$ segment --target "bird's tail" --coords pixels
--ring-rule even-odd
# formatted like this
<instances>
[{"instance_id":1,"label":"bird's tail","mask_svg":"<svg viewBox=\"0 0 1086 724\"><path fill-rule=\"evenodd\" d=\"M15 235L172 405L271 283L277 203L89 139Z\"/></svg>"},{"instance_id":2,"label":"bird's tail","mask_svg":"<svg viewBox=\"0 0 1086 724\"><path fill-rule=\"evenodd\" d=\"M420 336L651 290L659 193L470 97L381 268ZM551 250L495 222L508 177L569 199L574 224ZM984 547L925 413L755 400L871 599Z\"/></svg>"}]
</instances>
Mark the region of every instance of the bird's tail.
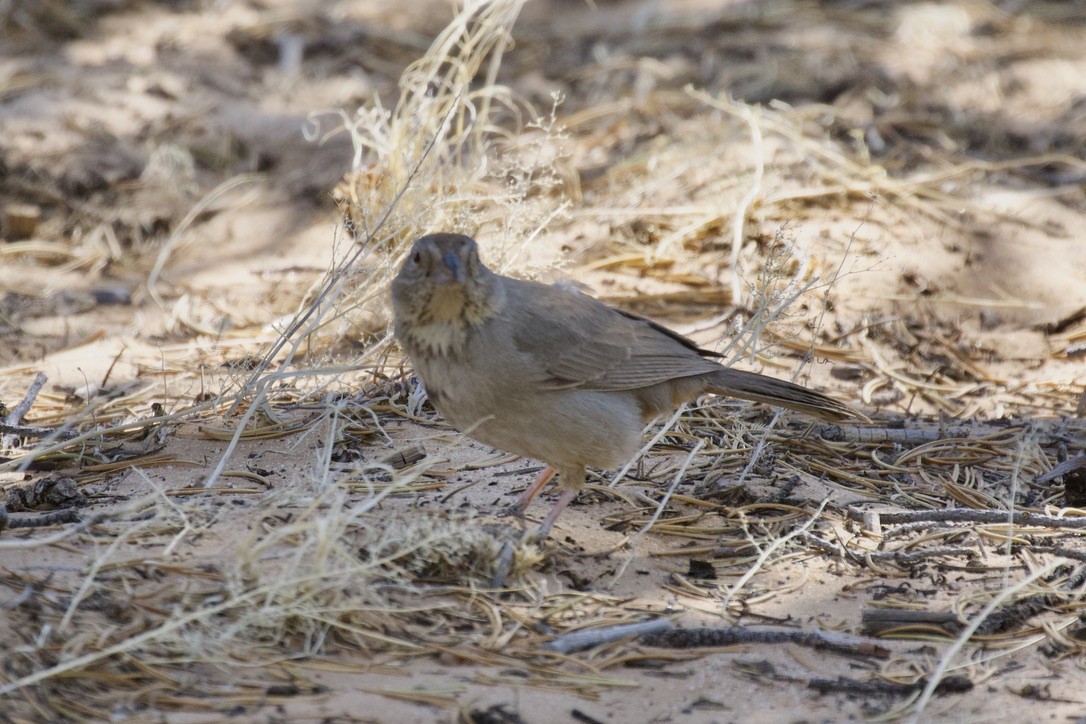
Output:
<instances>
[{"instance_id":1,"label":"bird's tail","mask_svg":"<svg viewBox=\"0 0 1086 724\"><path fill-rule=\"evenodd\" d=\"M851 418L869 420L864 414L848 405L828 396L793 383L746 371L728 368L717 371L708 378L708 392L774 405L805 413L829 421L839 421Z\"/></svg>"}]
</instances>

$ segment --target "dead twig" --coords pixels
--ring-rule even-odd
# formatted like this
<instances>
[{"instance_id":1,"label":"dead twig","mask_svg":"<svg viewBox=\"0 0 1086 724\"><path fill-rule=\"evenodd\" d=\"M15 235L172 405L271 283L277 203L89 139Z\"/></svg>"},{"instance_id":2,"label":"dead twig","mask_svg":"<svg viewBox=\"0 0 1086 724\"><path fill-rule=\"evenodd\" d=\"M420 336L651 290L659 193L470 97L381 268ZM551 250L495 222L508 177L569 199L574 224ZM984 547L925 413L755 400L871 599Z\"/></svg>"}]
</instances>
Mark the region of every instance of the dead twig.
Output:
<instances>
[{"instance_id":1,"label":"dead twig","mask_svg":"<svg viewBox=\"0 0 1086 724\"><path fill-rule=\"evenodd\" d=\"M883 512L879 514L882 525L908 524L919 522L963 522L997 524L1002 523L1010 523L1015 525L1067 529L1086 529L1086 516L1067 518L1028 512L1015 512L956 508L949 509L922 511L904 511L891 513ZM863 510L853 507L848 513L850 519L858 521L863 520Z\"/></svg>"},{"instance_id":2,"label":"dead twig","mask_svg":"<svg viewBox=\"0 0 1086 724\"><path fill-rule=\"evenodd\" d=\"M1075 471L1086 469L1086 453L1076 457L1068 459L1054 467L1052 470L1036 478L1036 483L1045 483Z\"/></svg>"},{"instance_id":3,"label":"dead twig","mask_svg":"<svg viewBox=\"0 0 1086 724\"><path fill-rule=\"evenodd\" d=\"M46 437L62 431L50 428L31 427L4 423L0 423L0 433L5 433L5 445L10 444L8 440L17 436L26 437ZM67 430L67 434L74 435L75 433Z\"/></svg>"},{"instance_id":4,"label":"dead twig","mask_svg":"<svg viewBox=\"0 0 1086 724\"><path fill-rule=\"evenodd\" d=\"M866 426L849 426L837 424L823 424L815 426L812 431L812 435L830 442L851 442L872 445L888 444L907 445L917 445L930 443L942 440L961 439L970 440L1004 433L1008 434L1025 431L1027 426L1020 424L1009 425L979 424L931 427L924 429L903 426L908 423L902 419L899 423L880 427ZM1061 427L1050 432L1038 431L1039 441L1045 444L1059 440ZM923 424L917 421L917 425Z\"/></svg>"},{"instance_id":5,"label":"dead twig","mask_svg":"<svg viewBox=\"0 0 1086 724\"><path fill-rule=\"evenodd\" d=\"M543 645L544 650L565 654L586 649L613 642L631 636L646 636L655 635L672 630L673 625L670 619L664 618L658 618L642 622L582 630L562 635Z\"/></svg>"},{"instance_id":6,"label":"dead twig","mask_svg":"<svg viewBox=\"0 0 1086 724\"><path fill-rule=\"evenodd\" d=\"M864 608L861 615L862 629L865 634L874 636L889 630L921 626L929 627L934 626L943 630L948 634L953 635L959 631L964 623L956 613L883 607Z\"/></svg>"},{"instance_id":7,"label":"dead twig","mask_svg":"<svg viewBox=\"0 0 1086 724\"><path fill-rule=\"evenodd\" d=\"M79 513L73 510L60 510L32 516L11 517L6 510L0 508L0 532L5 529L46 527L60 524L78 522L80 518Z\"/></svg>"},{"instance_id":8,"label":"dead twig","mask_svg":"<svg viewBox=\"0 0 1086 724\"><path fill-rule=\"evenodd\" d=\"M869 656L882 659L889 657L890 651L873 641L828 631L764 630L755 630L738 627L699 629L676 629L642 637L642 644L664 648L697 648L727 646L743 644L795 644L852 656Z\"/></svg>"},{"instance_id":9,"label":"dead twig","mask_svg":"<svg viewBox=\"0 0 1086 724\"><path fill-rule=\"evenodd\" d=\"M22 401L11 410L5 417L3 421L5 426L19 426L23 418L30 409L39 392L49 378L39 371L30 385ZM16 435L9 433L0 438L0 448L7 448L14 444Z\"/></svg>"},{"instance_id":10,"label":"dead twig","mask_svg":"<svg viewBox=\"0 0 1086 724\"><path fill-rule=\"evenodd\" d=\"M1086 566L1081 566L1060 586L1060 590L1047 593L1037 593L1018 600L994 612L977 627L977 633L982 635L1002 633L1017 628L1025 623L1032 617L1065 603L1067 596L1083 586L1086 581Z\"/></svg>"},{"instance_id":11,"label":"dead twig","mask_svg":"<svg viewBox=\"0 0 1086 724\"><path fill-rule=\"evenodd\" d=\"M76 523L76 525L40 539L33 539L6 541L0 541L0 550L29 548L50 545L110 518L111 514L100 514L81 520L78 512L70 509L55 511L35 516L22 516L18 518L11 518L6 511L0 511L0 532L5 528L17 528L44 527L68 523Z\"/></svg>"},{"instance_id":12,"label":"dead twig","mask_svg":"<svg viewBox=\"0 0 1086 724\"><path fill-rule=\"evenodd\" d=\"M833 679L811 679L808 683L808 687L822 694L835 693L844 693L864 695L882 695L905 696L914 694L928 683L926 679L921 679L911 685L884 681L861 681L844 677ZM935 688L935 693L942 694L964 693L971 690L975 684L965 676L944 677Z\"/></svg>"},{"instance_id":13,"label":"dead twig","mask_svg":"<svg viewBox=\"0 0 1086 724\"><path fill-rule=\"evenodd\" d=\"M858 563L866 561L889 561L903 565L911 565L926 559L942 556L951 556L968 555L976 552L971 548L956 546L943 546L913 551L894 550L890 551L868 551L850 550L838 544L808 533L804 533L799 537L820 549L838 556L848 558Z\"/></svg>"}]
</instances>

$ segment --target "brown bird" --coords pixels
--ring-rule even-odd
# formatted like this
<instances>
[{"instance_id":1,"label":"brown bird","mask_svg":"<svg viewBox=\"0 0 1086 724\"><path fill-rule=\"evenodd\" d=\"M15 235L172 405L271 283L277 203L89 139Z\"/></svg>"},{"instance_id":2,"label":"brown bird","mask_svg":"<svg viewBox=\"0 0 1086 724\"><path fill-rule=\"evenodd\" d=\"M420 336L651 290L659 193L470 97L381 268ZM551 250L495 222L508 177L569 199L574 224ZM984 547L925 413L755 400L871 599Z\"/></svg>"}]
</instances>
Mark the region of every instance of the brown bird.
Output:
<instances>
[{"instance_id":1,"label":"brown bird","mask_svg":"<svg viewBox=\"0 0 1086 724\"><path fill-rule=\"evenodd\" d=\"M540 539L546 536L562 510L585 484L586 467L617 468L636 453L645 423L709 392L781 406L828 420L864 417L849 406L802 386L753 373L724 367L707 357L721 356L650 320L618 310L582 293L499 275L482 264L475 240L459 234L437 233L417 239L391 286L396 336L409 355L434 407L460 431L490 446L525 457L539 459L548 464L512 509L521 515L535 495L557 471L561 494L539 529Z\"/></svg>"}]
</instances>

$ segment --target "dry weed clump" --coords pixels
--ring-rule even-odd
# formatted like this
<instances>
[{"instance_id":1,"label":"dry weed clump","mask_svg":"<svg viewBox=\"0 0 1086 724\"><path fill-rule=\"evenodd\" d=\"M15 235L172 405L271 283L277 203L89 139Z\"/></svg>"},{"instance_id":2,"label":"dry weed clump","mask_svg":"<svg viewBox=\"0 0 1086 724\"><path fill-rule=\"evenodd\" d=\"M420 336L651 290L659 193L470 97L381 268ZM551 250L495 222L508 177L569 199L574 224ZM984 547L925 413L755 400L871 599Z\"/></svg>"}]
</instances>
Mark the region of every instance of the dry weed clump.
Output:
<instances>
[{"instance_id":1,"label":"dry weed clump","mask_svg":"<svg viewBox=\"0 0 1086 724\"><path fill-rule=\"evenodd\" d=\"M285 518L266 509L248 536L234 537L228 549L202 555L193 563L184 563L171 552L195 543L223 524L229 510L214 513L198 500L176 501L159 493L136 502L97 522L106 536L82 580L26 582L37 590L10 608L24 641L10 648L1 661L8 681L0 686L0 696L19 695L37 703L41 711L80 717L101 716L120 700L142 707L156 699L154 682L177 676L177 665L218 667L271 665L328 652L331 648L346 647L357 656L427 652L431 644L455 645L464 629L480 625L470 601L486 589L504 547L513 546L512 577L517 578L541 559L537 549L502 527L483 525L472 515L434 511L378 512L373 509L386 493L354 504L342 488L334 487ZM80 527L69 531L72 544L93 548L95 537ZM62 688L75 686L86 694L77 704L58 698ZM134 562L126 550L137 543L144 549Z\"/></svg>"},{"instance_id":2,"label":"dry weed clump","mask_svg":"<svg viewBox=\"0 0 1086 724\"><path fill-rule=\"evenodd\" d=\"M192 627L200 630L199 644L190 651L195 660L246 650L256 644L288 645L275 650L275 657L312 655L321 652L329 641L364 652L424 649L429 636L442 636L447 627L463 624L466 612L456 599L461 591L469 595L485 587L497 564L504 542L498 529L483 527L475 516L416 511L388 514L370 512L371 504L352 505L335 494L287 524L261 531L239 546L230 571L224 575L222 589L216 594L225 609L222 616L194 621ZM517 545L514 575L526 570L540 557L532 545ZM416 625L429 627L427 636ZM433 613L419 618L422 611Z\"/></svg>"},{"instance_id":3,"label":"dry weed clump","mask_svg":"<svg viewBox=\"0 0 1086 724\"><path fill-rule=\"evenodd\" d=\"M349 269L349 287L336 307L353 317L383 318L384 293L409 243L426 232L444 230L482 236L484 252L500 268L514 249L530 244L568 206L561 192L562 133L553 107L548 116L539 116L507 88L497 84L497 73L523 0L497 2L470 2L433 43L429 51L402 74L400 99L391 111L378 102L352 116L340 115L355 149L352 169L333 193L343 211L351 241L362 246L362 252L346 250L350 259L363 262ZM379 334L388 330L370 328L360 333Z\"/></svg>"}]
</instances>

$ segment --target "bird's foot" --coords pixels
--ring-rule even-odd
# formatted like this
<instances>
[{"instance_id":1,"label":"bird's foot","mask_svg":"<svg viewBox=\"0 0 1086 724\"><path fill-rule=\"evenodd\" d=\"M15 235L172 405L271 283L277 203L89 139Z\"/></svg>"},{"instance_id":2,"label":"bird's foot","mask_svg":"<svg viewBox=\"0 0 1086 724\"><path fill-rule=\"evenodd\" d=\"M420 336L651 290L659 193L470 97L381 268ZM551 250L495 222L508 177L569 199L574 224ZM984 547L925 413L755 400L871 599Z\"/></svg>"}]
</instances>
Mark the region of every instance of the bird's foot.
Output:
<instances>
[{"instance_id":1,"label":"bird's foot","mask_svg":"<svg viewBox=\"0 0 1086 724\"><path fill-rule=\"evenodd\" d=\"M512 517L523 520L526 510L526 506L523 506L519 500L518 501L508 506L500 511L498 516L503 518Z\"/></svg>"},{"instance_id":2,"label":"bird's foot","mask_svg":"<svg viewBox=\"0 0 1086 724\"><path fill-rule=\"evenodd\" d=\"M507 541L501 549L494 573L490 582L491 588L496 590L504 588L506 580L512 568L514 557L515 549L513 544Z\"/></svg>"}]
</instances>

